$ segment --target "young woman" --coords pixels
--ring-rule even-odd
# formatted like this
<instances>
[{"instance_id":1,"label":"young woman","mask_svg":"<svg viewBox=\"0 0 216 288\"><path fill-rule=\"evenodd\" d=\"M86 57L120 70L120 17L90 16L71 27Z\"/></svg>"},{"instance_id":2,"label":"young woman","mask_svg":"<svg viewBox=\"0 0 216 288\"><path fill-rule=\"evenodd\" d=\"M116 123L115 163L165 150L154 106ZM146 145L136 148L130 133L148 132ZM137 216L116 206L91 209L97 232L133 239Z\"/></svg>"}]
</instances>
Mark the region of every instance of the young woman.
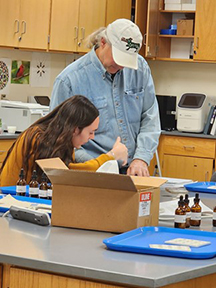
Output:
<instances>
[{"instance_id":1,"label":"young woman","mask_svg":"<svg viewBox=\"0 0 216 288\"><path fill-rule=\"evenodd\" d=\"M96 158L83 163L74 163L74 148L79 148L91 139L94 139L94 134L98 127L99 123L99 113L96 107L85 97L80 95L76 95L68 99L62 103L46 116L38 120L22 133L11 147L4 161L0 170L1 175L1 186L7 186L16 185L21 168L25 171L27 184L29 183L33 170L36 169L40 177L41 172L34 160L41 159L59 157L70 169L74 169L95 171L106 161L115 159L123 161L123 165L127 163L127 158L128 154L126 146L120 142L120 138L118 137L111 151Z\"/></svg>"}]
</instances>

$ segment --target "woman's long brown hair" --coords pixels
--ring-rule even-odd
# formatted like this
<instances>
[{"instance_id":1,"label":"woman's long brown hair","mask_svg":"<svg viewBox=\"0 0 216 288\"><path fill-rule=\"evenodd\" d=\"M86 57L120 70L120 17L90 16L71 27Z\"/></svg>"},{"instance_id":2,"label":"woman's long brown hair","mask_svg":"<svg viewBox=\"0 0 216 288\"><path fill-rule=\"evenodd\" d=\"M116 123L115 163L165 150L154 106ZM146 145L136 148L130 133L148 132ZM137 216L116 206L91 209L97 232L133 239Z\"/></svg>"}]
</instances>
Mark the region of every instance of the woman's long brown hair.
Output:
<instances>
[{"instance_id":1,"label":"woman's long brown hair","mask_svg":"<svg viewBox=\"0 0 216 288\"><path fill-rule=\"evenodd\" d=\"M26 172L30 169L36 169L37 166L29 167L29 159L33 157L33 163L38 159L58 157L67 165L74 160L72 160L73 147L72 138L74 130L78 127L82 132L82 129L90 125L99 115L97 108L85 97L80 95L75 95L62 103L47 115L37 121L21 134L17 140L13 144L9 150L3 162L0 173L4 167L11 152L14 148L15 143L20 140L23 133L25 133L25 135L22 154L23 158L22 166Z\"/></svg>"}]
</instances>

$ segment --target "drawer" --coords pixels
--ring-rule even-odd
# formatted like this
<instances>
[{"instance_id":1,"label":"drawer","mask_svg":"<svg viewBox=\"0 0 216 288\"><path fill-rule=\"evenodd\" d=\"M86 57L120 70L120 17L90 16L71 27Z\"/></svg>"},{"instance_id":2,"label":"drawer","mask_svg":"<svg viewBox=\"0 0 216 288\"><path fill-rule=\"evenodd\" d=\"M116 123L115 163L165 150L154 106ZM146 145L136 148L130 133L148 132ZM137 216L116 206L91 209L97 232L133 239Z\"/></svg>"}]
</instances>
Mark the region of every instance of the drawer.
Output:
<instances>
[{"instance_id":1,"label":"drawer","mask_svg":"<svg viewBox=\"0 0 216 288\"><path fill-rule=\"evenodd\" d=\"M166 154L177 155L190 156L194 156L204 158L209 158L214 159L215 157L215 140L195 138L179 137L178 137L169 136L164 138L163 145L163 153Z\"/></svg>"},{"instance_id":2,"label":"drawer","mask_svg":"<svg viewBox=\"0 0 216 288\"><path fill-rule=\"evenodd\" d=\"M15 140L10 140L6 139L8 140L0 140L0 163L2 163L7 154L7 152Z\"/></svg>"}]
</instances>

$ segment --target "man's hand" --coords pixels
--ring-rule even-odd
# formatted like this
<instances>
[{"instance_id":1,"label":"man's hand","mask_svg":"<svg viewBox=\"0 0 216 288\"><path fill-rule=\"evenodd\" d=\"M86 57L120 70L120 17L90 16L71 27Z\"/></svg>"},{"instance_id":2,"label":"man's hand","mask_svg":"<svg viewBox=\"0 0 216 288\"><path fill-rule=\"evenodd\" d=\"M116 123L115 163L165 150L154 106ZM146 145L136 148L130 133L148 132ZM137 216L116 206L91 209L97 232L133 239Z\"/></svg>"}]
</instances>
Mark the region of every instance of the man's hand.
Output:
<instances>
[{"instance_id":1,"label":"man's hand","mask_svg":"<svg viewBox=\"0 0 216 288\"><path fill-rule=\"evenodd\" d=\"M138 159L136 159L132 161L127 171L127 175L136 176L142 176L149 177L149 174L148 167L147 163L142 160Z\"/></svg>"}]
</instances>

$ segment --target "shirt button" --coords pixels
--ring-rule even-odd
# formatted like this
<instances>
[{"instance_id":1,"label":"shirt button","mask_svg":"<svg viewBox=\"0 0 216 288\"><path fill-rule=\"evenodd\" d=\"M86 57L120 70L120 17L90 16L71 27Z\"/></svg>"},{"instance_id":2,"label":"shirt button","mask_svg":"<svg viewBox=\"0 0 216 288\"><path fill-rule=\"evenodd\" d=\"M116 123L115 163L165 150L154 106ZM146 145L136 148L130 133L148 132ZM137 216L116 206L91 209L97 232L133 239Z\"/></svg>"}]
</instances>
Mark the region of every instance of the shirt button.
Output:
<instances>
[{"instance_id":1,"label":"shirt button","mask_svg":"<svg viewBox=\"0 0 216 288\"><path fill-rule=\"evenodd\" d=\"M116 88L116 84L114 84L113 87Z\"/></svg>"},{"instance_id":2,"label":"shirt button","mask_svg":"<svg viewBox=\"0 0 216 288\"><path fill-rule=\"evenodd\" d=\"M123 123L123 120L119 120L119 123Z\"/></svg>"},{"instance_id":3,"label":"shirt button","mask_svg":"<svg viewBox=\"0 0 216 288\"><path fill-rule=\"evenodd\" d=\"M127 138L123 138L123 141L126 142L127 140Z\"/></svg>"},{"instance_id":4,"label":"shirt button","mask_svg":"<svg viewBox=\"0 0 216 288\"><path fill-rule=\"evenodd\" d=\"M115 102L115 105L118 106L120 104L117 102Z\"/></svg>"}]
</instances>

